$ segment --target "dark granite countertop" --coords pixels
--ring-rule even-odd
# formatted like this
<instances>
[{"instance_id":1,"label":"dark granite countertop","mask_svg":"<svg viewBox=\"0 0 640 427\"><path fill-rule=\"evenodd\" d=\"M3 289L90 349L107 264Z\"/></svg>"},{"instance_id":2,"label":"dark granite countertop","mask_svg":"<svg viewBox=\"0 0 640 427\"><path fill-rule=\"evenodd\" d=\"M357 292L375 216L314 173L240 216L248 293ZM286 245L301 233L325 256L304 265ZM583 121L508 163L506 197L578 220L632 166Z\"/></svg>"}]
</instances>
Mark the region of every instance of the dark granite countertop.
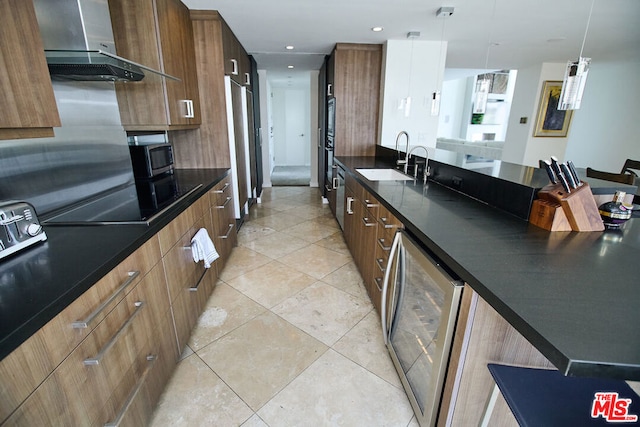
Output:
<instances>
[{"instance_id":1,"label":"dark granite countertop","mask_svg":"<svg viewBox=\"0 0 640 427\"><path fill-rule=\"evenodd\" d=\"M548 232L514 216L433 182L426 185L409 181L369 181L356 172L355 168L372 168L389 167L384 160L368 157L339 157L335 160L349 171L388 208L404 222L406 227L431 253L468 284L564 374L579 376L600 376L640 381L640 308L640 286L637 280L639 269L636 263L640 252L640 219L630 219L619 231L589 232Z\"/></svg>"},{"instance_id":2,"label":"dark granite countertop","mask_svg":"<svg viewBox=\"0 0 640 427\"><path fill-rule=\"evenodd\" d=\"M174 171L177 181L186 184L203 184L199 188L167 209L158 219L149 225L112 225L44 226L48 239L0 261L0 359L5 357L122 261L228 174L229 169L187 169Z\"/></svg>"}]
</instances>

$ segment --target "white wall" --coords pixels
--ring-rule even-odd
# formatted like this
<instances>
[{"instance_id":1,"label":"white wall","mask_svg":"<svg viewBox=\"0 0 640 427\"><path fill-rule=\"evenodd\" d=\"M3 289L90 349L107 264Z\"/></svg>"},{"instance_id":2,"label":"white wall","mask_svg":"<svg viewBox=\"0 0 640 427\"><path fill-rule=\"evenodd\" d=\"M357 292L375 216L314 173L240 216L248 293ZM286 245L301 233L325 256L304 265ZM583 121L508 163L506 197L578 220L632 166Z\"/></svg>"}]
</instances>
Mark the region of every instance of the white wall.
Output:
<instances>
[{"instance_id":1,"label":"white wall","mask_svg":"<svg viewBox=\"0 0 640 427\"><path fill-rule=\"evenodd\" d=\"M384 47L382 84L381 89L382 95L380 117L380 125L381 145L394 147L397 134L404 129L409 133L411 140L411 145L424 145L430 147L435 147L438 127L438 116L431 116L431 99L433 91L440 90L446 57L447 43L438 41L402 40L388 40ZM398 110L399 101L409 96L411 97L411 105L409 116L405 116L404 110Z\"/></svg>"},{"instance_id":2,"label":"white wall","mask_svg":"<svg viewBox=\"0 0 640 427\"><path fill-rule=\"evenodd\" d=\"M505 142L503 151L502 160L509 162L533 166L537 167L540 159L547 159L551 156L555 156L562 161L565 159L565 152L569 138L557 137L533 137L535 126L537 110L541 92L544 81L550 80L563 81L566 63L544 63L537 66L518 70L518 74ZM527 117L527 124L520 124L520 117ZM569 133L573 132L570 127Z\"/></svg>"},{"instance_id":3,"label":"white wall","mask_svg":"<svg viewBox=\"0 0 640 427\"><path fill-rule=\"evenodd\" d=\"M552 154L563 160L572 160L577 167L591 167L606 171L619 172L626 158L640 159L640 122L638 115L637 101L640 97L640 58L636 55L621 55L616 58L593 58L586 85L581 108L574 111L567 138L547 138L533 137L537 108L543 81L548 80L563 80L566 63L547 63L534 67L519 70L506 140L502 159L511 162L537 166L539 159L548 159ZM525 125L519 123L520 117L527 117L528 121Z\"/></svg>"},{"instance_id":4,"label":"white wall","mask_svg":"<svg viewBox=\"0 0 640 427\"><path fill-rule=\"evenodd\" d=\"M261 122L262 152L263 186L264 187L271 187L271 173L273 168L271 152L272 139L270 133L272 122L270 114L270 101L271 97L269 95L271 90L270 85L267 79L267 70L258 70L259 84L260 114Z\"/></svg>"},{"instance_id":5,"label":"white wall","mask_svg":"<svg viewBox=\"0 0 640 427\"><path fill-rule=\"evenodd\" d=\"M593 58L580 110L574 111L566 152L566 158L571 160L579 167L590 167L606 171L619 172L626 158L640 159L640 122L638 104L640 97L640 55L633 54L614 60Z\"/></svg>"},{"instance_id":6,"label":"white wall","mask_svg":"<svg viewBox=\"0 0 640 427\"><path fill-rule=\"evenodd\" d=\"M461 132L464 106L466 105L466 94L467 90L466 79L460 78L461 79L447 80L443 82L439 120L437 136L447 138L465 138Z\"/></svg>"}]
</instances>

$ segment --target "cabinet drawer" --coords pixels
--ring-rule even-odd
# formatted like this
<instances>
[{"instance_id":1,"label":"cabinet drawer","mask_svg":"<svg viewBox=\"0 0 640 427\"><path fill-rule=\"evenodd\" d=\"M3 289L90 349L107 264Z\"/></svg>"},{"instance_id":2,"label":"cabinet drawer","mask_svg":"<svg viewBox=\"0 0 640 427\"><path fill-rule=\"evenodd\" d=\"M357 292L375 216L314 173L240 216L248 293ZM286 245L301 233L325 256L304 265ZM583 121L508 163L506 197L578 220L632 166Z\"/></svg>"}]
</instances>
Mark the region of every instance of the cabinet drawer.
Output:
<instances>
[{"instance_id":1,"label":"cabinet drawer","mask_svg":"<svg viewBox=\"0 0 640 427\"><path fill-rule=\"evenodd\" d=\"M172 307L179 350L181 352L187 344L192 330L205 306L209 296L213 290L216 279L215 270L211 269L205 271L202 276L197 277L193 283L183 289L178 296L172 303Z\"/></svg>"},{"instance_id":2,"label":"cabinet drawer","mask_svg":"<svg viewBox=\"0 0 640 427\"><path fill-rule=\"evenodd\" d=\"M154 237L148 241L84 293L41 329L13 352L0 362L0 394L7 397L0 400L0 420L4 420L91 332L104 318L135 286L160 258L158 240Z\"/></svg>"},{"instance_id":3,"label":"cabinet drawer","mask_svg":"<svg viewBox=\"0 0 640 427\"><path fill-rule=\"evenodd\" d=\"M226 176L222 181L215 185L213 189L209 191L209 195L210 205L211 208L221 208L226 202L227 204L229 199L233 194L231 180L231 176Z\"/></svg>"},{"instance_id":4,"label":"cabinet drawer","mask_svg":"<svg viewBox=\"0 0 640 427\"><path fill-rule=\"evenodd\" d=\"M196 215L196 210L193 205L192 205L173 220L161 230L158 234L162 256L166 255L176 243L186 232L190 228L191 228L197 218Z\"/></svg>"},{"instance_id":5,"label":"cabinet drawer","mask_svg":"<svg viewBox=\"0 0 640 427\"><path fill-rule=\"evenodd\" d=\"M167 284L171 301L174 301L183 288L189 287L189 284L195 283L205 270L202 262L194 263L191 247L191 239L200 228L204 227L204 219L200 218L177 242L164 257L163 261L165 269Z\"/></svg>"}]
</instances>

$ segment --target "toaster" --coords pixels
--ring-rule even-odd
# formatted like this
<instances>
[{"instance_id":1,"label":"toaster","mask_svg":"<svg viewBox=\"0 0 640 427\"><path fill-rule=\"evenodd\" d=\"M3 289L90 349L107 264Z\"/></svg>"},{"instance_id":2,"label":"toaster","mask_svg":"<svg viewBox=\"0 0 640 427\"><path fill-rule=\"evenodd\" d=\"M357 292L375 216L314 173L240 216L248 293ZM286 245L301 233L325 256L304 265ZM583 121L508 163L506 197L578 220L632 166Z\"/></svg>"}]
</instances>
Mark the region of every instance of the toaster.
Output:
<instances>
[{"instance_id":1,"label":"toaster","mask_svg":"<svg viewBox=\"0 0 640 427\"><path fill-rule=\"evenodd\" d=\"M35 210L31 204L21 201L5 201L0 203L0 259L10 255L34 244L48 239L36 216Z\"/></svg>"}]
</instances>

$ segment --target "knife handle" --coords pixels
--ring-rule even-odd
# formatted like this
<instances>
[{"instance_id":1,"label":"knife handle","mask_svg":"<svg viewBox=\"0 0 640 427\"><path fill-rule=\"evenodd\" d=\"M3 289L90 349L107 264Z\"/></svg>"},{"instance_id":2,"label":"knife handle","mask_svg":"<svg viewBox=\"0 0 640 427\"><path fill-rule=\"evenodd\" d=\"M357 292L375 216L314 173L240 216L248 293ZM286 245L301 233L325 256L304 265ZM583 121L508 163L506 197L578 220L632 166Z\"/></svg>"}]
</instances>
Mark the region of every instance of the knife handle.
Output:
<instances>
[{"instance_id":1,"label":"knife handle","mask_svg":"<svg viewBox=\"0 0 640 427\"><path fill-rule=\"evenodd\" d=\"M566 178L567 182L572 189L577 189L578 185L570 171L567 165L563 163L564 164L560 164L560 167L562 171L565 178Z\"/></svg>"},{"instance_id":2,"label":"knife handle","mask_svg":"<svg viewBox=\"0 0 640 427\"><path fill-rule=\"evenodd\" d=\"M569 160L568 162L567 160L567 166L577 185L579 186L583 185L578 175L574 165L573 162Z\"/></svg>"},{"instance_id":3,"label":"knife handle","mask_svg":"<svg viewBox=\"0 0 640 427\"><path fill-rule=\"evenodd\" d=\"M558 181L555 174L553 170L550 162L546 160L541 161L541 163L546 171L552 184L557 184Z\"/></svg>"},{"instance_id":4,"label":"knife handle","mask_svg":"<svg viewBox=\"0 0 640 427\"><path fill-rule=\"evenodd\" d=\"M554 156L552 156L550 157L551 161L551 165L554 172L559 179L561 174L562 176L562 172L560 168L558 159Z\"/></svg>"},{"instance_id":5,"label":"knife handle","mask_svg":"<svg viewBox=\"0 0 640 427\"><path fill-rule=\"evenodd\" d=\"M561 172L558 176L558 178L562 186L567 193L570 193L571 191L571 190L566 178L565 177Z\"/></svg>"}]
</instances>

